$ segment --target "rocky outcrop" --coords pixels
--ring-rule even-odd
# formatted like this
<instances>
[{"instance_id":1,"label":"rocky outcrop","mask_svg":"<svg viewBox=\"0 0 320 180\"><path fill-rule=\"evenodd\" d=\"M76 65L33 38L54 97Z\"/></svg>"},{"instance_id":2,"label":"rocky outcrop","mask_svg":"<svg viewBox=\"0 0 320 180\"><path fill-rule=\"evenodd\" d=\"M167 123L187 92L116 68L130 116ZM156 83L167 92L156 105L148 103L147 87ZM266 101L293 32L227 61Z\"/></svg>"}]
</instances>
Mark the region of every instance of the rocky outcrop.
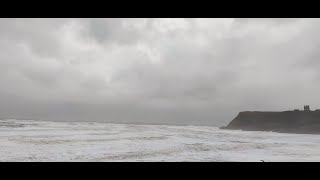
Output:
<instances>
[{"instance_id":1,"label":"rocky outcrop","mask_svg":"<svg viewBox=\"0 0 320 180\"><path fill-rule=\"evenodd\" d=\"M237 117L236 117L225 127L222 129L233 129L253 131L268 131L290 133L299 133L316 134L320 134L320 111L294 111L272 112L248 111L244 112L240 112Z\"/></svg>"}]
</instances>

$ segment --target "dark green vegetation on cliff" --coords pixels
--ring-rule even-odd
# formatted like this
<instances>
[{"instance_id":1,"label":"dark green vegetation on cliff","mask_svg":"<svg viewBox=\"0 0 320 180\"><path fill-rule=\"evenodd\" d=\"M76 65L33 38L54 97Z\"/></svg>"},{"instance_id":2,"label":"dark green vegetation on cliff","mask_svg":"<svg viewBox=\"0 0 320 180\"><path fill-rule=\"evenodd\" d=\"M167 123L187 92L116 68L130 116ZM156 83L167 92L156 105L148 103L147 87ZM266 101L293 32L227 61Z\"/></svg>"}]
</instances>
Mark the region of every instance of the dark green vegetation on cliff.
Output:
<instances>
[{"instance_id":1,"label":"dark green vegetation on cliff","mask_svg":"<svg viewBox=\"0 0 320 180\"><path fill-rule=\"evenodd\" d=\"M253 131L268 131L290 133L297 133L316 134L320 134L320 111L295 111L273 112L246 111L244 112L240 112L237 117L232 120L226 127L223 127L223 129L233 129Z\"/></svg>"}]
</instances>

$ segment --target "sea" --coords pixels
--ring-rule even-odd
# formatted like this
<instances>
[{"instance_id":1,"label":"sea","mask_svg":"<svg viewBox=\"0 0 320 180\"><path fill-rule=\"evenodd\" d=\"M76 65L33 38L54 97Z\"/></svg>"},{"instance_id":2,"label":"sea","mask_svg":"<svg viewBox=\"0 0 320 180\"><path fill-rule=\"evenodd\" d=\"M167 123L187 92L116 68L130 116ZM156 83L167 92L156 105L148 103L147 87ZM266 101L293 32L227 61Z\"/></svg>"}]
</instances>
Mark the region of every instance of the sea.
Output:
<instances>
[{"instance_id":1,"label":"sea","mask_svg":"<svg viewBox=\"0 0 320 180\"><path fill-rule=\"evenodd\" d=\"M56 122L50 121L28 120L5 119L0 121L0 161L5 162L101 162L303 162L320 161L320 135L302 134L294 134L270 132L232 130L219 129L218 127L202 126L144 125L103 123L93 122Z\"/></svg>"}]
</instances>

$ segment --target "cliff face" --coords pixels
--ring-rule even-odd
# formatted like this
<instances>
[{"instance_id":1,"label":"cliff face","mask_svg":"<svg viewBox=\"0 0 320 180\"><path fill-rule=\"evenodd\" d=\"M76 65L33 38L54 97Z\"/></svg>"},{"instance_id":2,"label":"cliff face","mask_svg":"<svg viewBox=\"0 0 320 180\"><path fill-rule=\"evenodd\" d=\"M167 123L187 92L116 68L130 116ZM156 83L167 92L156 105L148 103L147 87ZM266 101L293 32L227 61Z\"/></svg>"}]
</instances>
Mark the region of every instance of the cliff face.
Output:
<instances>
[{"instance_id":1,"label":"cliff face","mask_svg":"<svg viewBox=\"0 0 320 180\"><path fill-rule=\"evenodd\" d=\"M235 129L257 131L271 131L276 132L297 133L320 134L320 111L296 111L274 112L250 112L240 112L237 117L232 120L224 129Z\"/></svg>"}]
</instances>

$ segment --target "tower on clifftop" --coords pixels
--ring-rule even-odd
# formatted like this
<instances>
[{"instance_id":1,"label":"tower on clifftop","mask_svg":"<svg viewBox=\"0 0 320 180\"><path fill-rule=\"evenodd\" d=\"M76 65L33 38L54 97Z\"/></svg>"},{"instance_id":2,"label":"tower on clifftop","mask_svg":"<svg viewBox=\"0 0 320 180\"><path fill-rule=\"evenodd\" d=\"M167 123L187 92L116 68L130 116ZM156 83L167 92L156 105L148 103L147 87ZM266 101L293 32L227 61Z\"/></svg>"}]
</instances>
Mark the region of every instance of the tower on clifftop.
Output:
<instances>
[{"instance_id":1,"label":"tower on clifftop","mask_svg":"<svg viewBox=\"0 0 320 180\"><path fill-rule=\"evenodd\" d=\"M309 105L305 105L307 106L304 106L304 111L310 111Z\"/></svg>"}]
</instances>

